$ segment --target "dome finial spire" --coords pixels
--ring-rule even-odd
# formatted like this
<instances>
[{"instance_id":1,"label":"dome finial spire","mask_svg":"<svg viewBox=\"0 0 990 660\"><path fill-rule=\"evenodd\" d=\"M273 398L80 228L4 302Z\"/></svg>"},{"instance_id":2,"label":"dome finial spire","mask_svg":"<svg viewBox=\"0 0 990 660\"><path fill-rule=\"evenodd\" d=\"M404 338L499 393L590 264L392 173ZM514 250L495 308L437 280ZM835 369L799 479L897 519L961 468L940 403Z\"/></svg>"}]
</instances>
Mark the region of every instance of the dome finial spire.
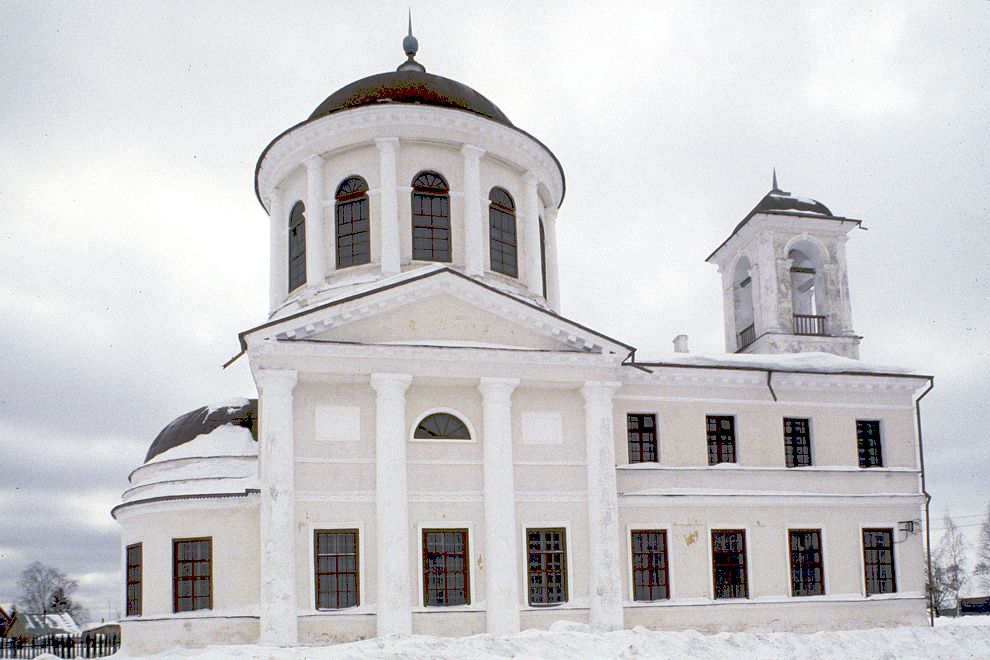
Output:
<instances>
[{"instance_id":1,"label":"dome finial spire","mask_svg":"<svg viewBox=\"0 0 990 660\"><path fill-rule=\"evenodd\" d=\"M410 7L408 19L408 34L403 40L403 49L408 59L398 67L396 71L407 71L409 70L421 72L425 72L425 67L414 59L418 49L418 41L412 33L411 14L411 9Z\"/></svg>"}]
</instances>

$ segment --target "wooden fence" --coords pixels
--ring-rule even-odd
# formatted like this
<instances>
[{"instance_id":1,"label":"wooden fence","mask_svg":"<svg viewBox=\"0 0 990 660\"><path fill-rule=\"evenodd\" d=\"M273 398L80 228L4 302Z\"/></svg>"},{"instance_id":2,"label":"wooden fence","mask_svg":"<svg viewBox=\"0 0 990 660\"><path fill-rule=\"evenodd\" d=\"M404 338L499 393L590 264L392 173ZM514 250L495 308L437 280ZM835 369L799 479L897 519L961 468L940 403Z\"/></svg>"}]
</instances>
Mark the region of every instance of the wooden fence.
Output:
<instances>
[{"instance_id":1,"label":"wooden fence","mask_svg":"<svg viewBox=\"0 0 990 660\"><path fill-rule=\"evenodd\" d=\"M99 658L114 654L120 648L120 638L116 635L58 635L27 639L16 639L0 638L0 658L30 659L45 653L51 654L61 658Z\"/></svg>"}]
</instances>

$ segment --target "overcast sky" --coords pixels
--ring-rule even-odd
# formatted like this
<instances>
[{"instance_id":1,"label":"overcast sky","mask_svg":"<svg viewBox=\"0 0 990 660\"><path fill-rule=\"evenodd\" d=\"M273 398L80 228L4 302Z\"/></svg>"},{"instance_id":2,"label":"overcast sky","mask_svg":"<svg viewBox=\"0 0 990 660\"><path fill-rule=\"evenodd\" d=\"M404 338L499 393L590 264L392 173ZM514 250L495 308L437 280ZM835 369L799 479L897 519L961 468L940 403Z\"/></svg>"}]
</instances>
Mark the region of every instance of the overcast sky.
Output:
<instances>
[{"instance_id":1,"label":"overcast sky","mask_svg":"<svg viewBox=\"0 0 990 660\"><path fill-rule=\"evenodd\" d=\"M989 229L990 211L990 2L706 3L437 3L412 0L414 26L426 70L472 85L556 153L567 175L567 194L558 222L563 314L653 354L669 351L674 335L688 333L692 352L722 352L720 277L704 259L769 189L774 165L784 190L819 199L836 214L862 219L868 231L853 231L848 249L853 314L865 361L902 365L936 377L936 389L922 402L933 513L949 510L971 525L990 499ZM81 599L96 613L120 601L119 532L109 513L157 432L174 417L213 400L256 394L244 359L224 372L220 366L238 350L236 334L267 318L268 220L252 193L255 159L274 136L304 118L330 93L351 81L399 65L408 2L80 2L2 1L0 7L0 602L14 600L20 569L35 559L58 566L79 580Z\"/></svg>"}]
</instances>

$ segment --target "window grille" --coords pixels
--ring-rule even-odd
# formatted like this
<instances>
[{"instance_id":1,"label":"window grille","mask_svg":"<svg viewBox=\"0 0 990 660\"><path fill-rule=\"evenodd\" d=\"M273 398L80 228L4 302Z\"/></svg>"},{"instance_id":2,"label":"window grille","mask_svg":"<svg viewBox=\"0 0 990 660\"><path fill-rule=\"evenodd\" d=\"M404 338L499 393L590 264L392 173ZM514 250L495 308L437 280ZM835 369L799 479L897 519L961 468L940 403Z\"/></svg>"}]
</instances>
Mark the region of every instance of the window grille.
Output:
<instances>
[{"instance_id":1,"label":"window grille","mask_svg":"<svg viewBox=\"0 0 990 660\"><path fill-rule=\"evenodd\" d=\"M711 535L714 591L715 599L738 598L748 598L745 531L741 530L712 530Z\"/></svg>"},{"instance_id":2,"label":"window grille","mask_svg":"<svg viewBox=\"0 0 990 660\"><path fill-rule=\"evenodd\" d=\"M210 538L173 540L173 602L174 612L182 612L206 609L212 609L212 543Z\"/></svg>"},{"instance_id":3,"label":"window grille","mask_svg":"<svg viewBox=\"0 0 990 660\"><path fill-rule=\"evenodd\" d=\"M810 442L810 423L808 419L790 418L783 418L784 436L785 462L787 468L812 466L812 462Z\"/></svg>"},{"instance_id":4,"label":"window grille","mask_svg":"<svg viewBox=\"0 0 990 660\"><path fill-rule=\"evenodd\" d=\"M446 439L467 440L471 439L470 433L465 423L455 416L447 413L435 413L425 417L417 426L414 432L414 439Z\"/></svg>"},{"instance_id":5,"label":"window grille","mask_svg":"<svg viewBox=\"0 0 990 660\"><path fill-rule=\"evenodd\" d=\"M559 528L545 529L527 529L528 571L528 601L530 605L537 606L554 605L567 602L567 572L565 530Z\"/></svg>"},{"instance_id":6,"label":"window grille","mask_svg":"<svg viewBox=\"0 0 990 660\"><path fill-rule=\"evenodd\" d=\"M647 601L664 600L669 598L669 581L667 561L667 543L666 532L662 530L636 530L631 532L633 579L633 599L637 601Z\"/></svg>"},{"instance_id":7,"label":"window grille","mask_svg":"<svg viewBox=\"0 0 990 660\"><path fill-rule=\"evenodd\" d=\"M715 465L721 463L736 463L735 437L734 416L716 416L710 415L706 417L709 465Z\"/></svg>"},{"instance_id":8,"label":"window grille","mask_svg":"<svg viewBox=\"0 0 990 660\"><path fill-rule=\"evenodd\" d=\"M823 554L820 530L789 530L789 543L792 596L808 596L824 594L823 562Z\"/></svg>"},{"instance_id":9,"label":"window grille","mask_svg":"<svg viewBox=\"0 0 990 660\"><path fill-rule=\"evenodd\" d=\"M423 530L423 556L424 604L428 606L449 606L470 604L468 534L466 528L453 530Z\"/></svg>"},{"instance_id":10,"label":"window grille","mask_svg":"<svg viewBox=\"0 0 990 660\"><path fill-rule=\"evenodd\" d=\"M315 587L316 605L318 609L340 609L359 605L358 530L315 530L314 535Z\"/></svg>"},{"instance_id":11,"label":"window grille","mask_svg":"<svg viewBox=\"0 0 990 660\"><path fill-rule=\"evenodd\" d=\"M336 194L335 222L336 226L336 265L338 269L370 262L370 245L368 183L361 177L351 177L341 182Z\"/></svg>"},{"instance_id":12,"label":"window grille","mask_svg":"<svg viewBox=\"0 0 990 660\"><path fill-rule=\"evenodd\" d=\"M641 414L629 413L627 417L627 432L629 463L658 462L658 453L656 429L656 414Z\"/></svg>"},{"instance_id":13,"label":"window grille","mask_svg":"<svg viewBox=\"0 0 990 660\"><path fill-rule=\"evenodd\" d=\"M863 529L863 544L865 575L865 588L867 596L877 594L896 593L896 582L893 551L893 529Z\"/></svg>"}]
</instances>

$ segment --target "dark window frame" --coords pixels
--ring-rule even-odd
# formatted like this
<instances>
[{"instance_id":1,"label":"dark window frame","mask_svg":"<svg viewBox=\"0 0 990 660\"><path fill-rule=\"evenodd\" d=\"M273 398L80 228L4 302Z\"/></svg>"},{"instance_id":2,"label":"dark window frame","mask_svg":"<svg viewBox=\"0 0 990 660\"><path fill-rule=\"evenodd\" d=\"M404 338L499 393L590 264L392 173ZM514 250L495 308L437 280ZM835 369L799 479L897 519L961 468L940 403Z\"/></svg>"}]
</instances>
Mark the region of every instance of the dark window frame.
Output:
<instances>
[{"instance_id":1,"label":"dark window frame","mask_svg":"<svg viewBox=\"0 0 990 660\"><path fill-rule=\"evenodd\" d=\"M548 297L547 267L546 250L546 239L544 223L541 215L539 221L540 252L541 258L541 271L542 291L543 297L546 301Z\"/></svg>"},{"instance_id":2,"label":"dark window frame","mask_svg":"<svg viewBox=\"0 0 990 660\"><path fill-rule=\"evenodd\" d=\"M452 249L450 201L450 188L445 178L437 172L430 170L425 170L418 173L412 180L411 207L412 259L420 261L445 262L452 262Z\"/></svg>"},{"instance_id":3,"label":"dark window frame","mask_svg":"<svg viewBox=\"0 0 990 660\"><path fill-rule=\"evenodd\" d=\"M748 556L745 529L711 529L710 534L713 595L714 599L749 599L748 562ZM735 551L724 549L719 549L720 544L716 537L720 535L737 535L737 541L741 540L741 550ZM734 575L741 579L734 581L720 583L720 577ZM732 589L732 593L726 595L725 588ZM741 587L742 595L735 595Z\"/></svg>"},{"instance_id":4,"label":"dark window frame","mask_svg":"<svg viewBox=\"0 0 990 660\"><path fill-rule=\"evenodd\" d=\"M143 607L143 544L139 542L125 546L125 606L126 616L141 616ZM135 550L137 556L135 562L132 554Z\"/></svg>"},{"instance_id":5,"label":"dark window frame","mask_svg":"<svg viewBox=\"0 0 990 660\"><path fill-rule=\"evenodd\" d=\"M172 568L173 572L173 613L213 609L213 570L212 566L213 560L212 537L195 537L193 538L180 538L172 540L173 554ZM202 543L207 543L208 555L207 559L195 559L179 560L179 544ZM207 567L206 575L196 575L195 565L190 576L180 576L180 565L205 563ZM193 595L180 597L179 592L180 582L193 582ZM208 595L204 597L195 595L196 582L205 582L208 586ZM207 598L207 606L197 606L197 599ZM181 602L187 599L191 600L190 608L180 607Z\"/></svg>"},{"instance_id":6,"label":"dark window frame","mask_svg":"<svg viewBox=\"0 0 990 660\"><path fill-rule=\"evenodd\" d=\"M322 611L332 611L361 606L360 591L361 586L360 573L360 531L355 528L330 528L328 529L314 529L313 539L314 559L314 601L315 609ZM353 536L353 553L344 552L320 553L320 535L332 536L345 534ZM353 604L340 605L340 580L342 576L346 579L347 575L353 577ZM335 582L336 587L333 592L337 598L337 605L328 604L324 605L321 600L322 588L322 581L331 579ZM338 570L332 571L320 571L320 558L333 557ZM340 558L353 556L353 570L339 570ZM342 593L350 593L349 589ZM325 592L330 593L329 589Z\"/></svg>"},{"instance_id":7,"label":"dark window frame","mask_svg":"<svg viewBox=\"0 0 990 660\"><path fill-rule=\"evenodd\" d=\"M790 573L791 593L792 597L801 597L825 595L824 556L824 549L821 529L812 529L788 529L788 546ZM810 540L812 547L807 547Z\"/></svg>"},{"instance_id":8,"label":"dark window frame","mask_svg":"<svg viewBox=\"0 0 990 660\"><path fill-rule=\"evenodd\" d=\"M670 599L669 549L667 539L667 531L663 529L631 529L630 534L632 589L632 601L651 602ZM642 546L643 538L637 544L637 536L650 535L656 536L657 540L647 539L648 543L652 542L659 550L644 550ZM644 589L646 597L639 597Z\"/></svg>"},{"instance_id":9,"label":"dark window frame","mask_svg":"<svg viewBox=\"0 0 990 660\"><path fill-rule=\"evenodd\" d=\"M567 530L563 527L528 527L525 531L526 536L527 566L527 602L529 606L538 608L559 606L569 601L567 542ZM559 579L559 594L552 594L553 587L551 578L555 576ZM555 541L546 537L550 534L558 534L559 549L551 546ZM534 534L539 535L539 542L535 550L532 544ZM545 599L538 601L534 599L534 593ZM558 560L559 569L554 563L554 559ZM550 600L555 596L557 600Z\"/></svg>"},{"instance_id":10,"label":"dark window frame","mask_svg":"<svg viewBox=\"0 0 990 660\"><path fill-rule=\"evenodd\" d=\"M516 211L515 203L510 193L503 188L496 186L489 191L489 257L491 270L518 279L518 237Z\"/></svg>"},{"instance_id":11,"label":"dark window frame","mask_svg":"<svg viewBox=\"0 0 990 660\"><path fill-rule=\"evenodd\" d=\"M628 458L630 464L639 463L660 463L657 427L657 413L651 413L627 412L626 419ZM643 426L646 420L651 420L651 425Z\"/></svg>"},{"instance_id":12,"label":"dark window frame","mask_svg":"<svg viewBox=\"0 0 990 660\"><path fill-rule=\"evenodd\" d=\"M346 178L339 184L335 196L335 252L337 269L346 268L370 263L370 202L368 194L369 187L365 178L354 175Z\"/></svg>"},{"instance_id":13,"label":"dark window frame","mask_svg":"<svg viewBox=\"0 0 990 660\"><path fill-rule=\"evenodd\" d=\"M864 592L867 597L878 594L897 593L894 528L863 528L861 535L863 551L864 581ZM886 546L874 545L868 547L868 541L879 541L886 536ZM882 568L889 568L889 576L885 577L880 574Z\"/></svg>"},{"instance_id":14,"label":"dark window frame","mask_svg":"<svg viewBox=\"0 0 990 660\"><path fill-rule=\"evenodd\" d=\"M884 466L883 455L882 425L880 419L863 420L857 418L856 423L857 446L859 467L865 469Z\"/></svg>"},{"instance_id":15,"label":"dark window frame","mask_svg":"<svg viewBox=\"0 0 990 660\"><path fill-rule=\"evenodd\" d=\"M783 429L785 460L785 466L789 468L812 467L813 461L811 443L811 418L783 417Z\"/></svg>"},{"instance_id":16,"label":"dark window frame","mask_svg":"<svg viewBox=\"0 0 990 660\"><path fill-rule=\"evenodd\" d=\"M708 452L708 460L710 466L722 463L737 463L738 459L735 415L706 415L706 428ZM724 429L720 428L725 420L729 421L728 435ZM713 429L713 423L717 425Z\"/></svg>"},{"instance_id":17,"label":"dark window frame","mask_svg":"<svg viewBox=\"0 0 990 660\"><path fill-rule=\"evenodd\" d=\"M293 205L288 218L288 235L287 246L288 262L287 266L288 280L288 291L291 292L306 284L307 280L306 273L306 231L305 204L300 200Z\"/></svg>"},{"instance_id":18,"label":"dark window frame","mask_svg":"<svg viewBox=\"0 0 990 660\"><path fill-rule=\"evenodd\" d=\"M451 441L468 442L474 440L469 426L460 416L450 412L441 410L432 412L421 417L414 428L413 435L413 440Z\"/></svg>"},{"instance_id":19,"label":"dark window frame","mask_svg":"<svg viewBox=\"0 0 990 660\"><path fill-rule=\"evenodd\" d=\"M471 604L471 562L469 528L423 528L421 535L423 603L424 607L452 607ZM450 552L445 549L440 552L430 552L428 536L434 534L453 534L461 536L461 552ZM442 586L431 588L431 576L435 574L431 569L431 555L442 557ZM463 579L463 587L448 587L448 581L459 573ZM448 569L448 562L455 557L460 557L462 570ZM463 591L463 601L458 603L456 595L452 599L446 594L455 593ZM435 592L442 594L441 602L434 598Z\"/></svg>"}]
</instances>

